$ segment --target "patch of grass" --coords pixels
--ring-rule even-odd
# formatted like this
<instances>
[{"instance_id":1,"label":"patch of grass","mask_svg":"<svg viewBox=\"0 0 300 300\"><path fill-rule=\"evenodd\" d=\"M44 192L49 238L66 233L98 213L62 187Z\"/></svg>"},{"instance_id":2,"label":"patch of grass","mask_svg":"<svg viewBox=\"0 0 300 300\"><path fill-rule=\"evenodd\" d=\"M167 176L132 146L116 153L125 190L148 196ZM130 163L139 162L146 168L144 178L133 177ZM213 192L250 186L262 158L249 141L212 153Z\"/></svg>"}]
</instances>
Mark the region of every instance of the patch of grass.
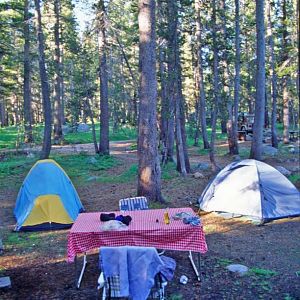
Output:
<instances>
[{"instance_id":1,"label":"patch of grass","mask_svg":"<svg viewBox=\"0 0 300 300\"><path fill-rule=\"evenodd\" d=\"M176 164L174 163L169 163L161 167L162 174L161 176L163 180L170 180L174 178L174 177L178 177L180 176L176 169Z\"/></svg>"},{"instance_id":2,"label":"patch of grass","mask_svg":"<svg viewBox=\"0 0 300 300\"><path fill-rule=\"evenodd\" d=\"M104 174L97 179L97 182L108 183L112 183L116 184L121 183L126 183L131 182L134 180L136 180L138 171L138 165L136 164L132 164L129 168L119 175L106 175Z\"/></svg>"},{"instance_id":3,"label":"patch of grass","mask_svg":"<svg viewBox=\"0 0 300 300\"><path fill-rule=\"evenodd\" d=\"M278 275L278 273L274 271L266 269L258 268L252 268L249 270L252 274L257 275L262 277L266 277L268 278L273 276Z\"/></svg>"},{"instance_id":4,"label":"patch of grass","mask_svg":"<svg viewBox=\"0 0 300 300\"><path fill-rule=\"evenodd\" d=\"M226 266L233 263L233 261L229 259L224 258L220 258L219 260L218 258L218 264L222 266Z\"/></svg>"},{"instance_id":5,"label":"patch of grass","mask_svg":"<svg viewBox=\"0 0 300 300\"><path fill-rule=\"evenodd\" d=\"M29 248L33 246L33 245L37 245L42 242L41 241L40 237L40 233L34 232L35 233L31 233L21 232L23 233L16 232L12 232L7 235L4 241L6 249L19 248Z\"/></svg>"},{"instance_id":6,"label":"patch of grass","mask_svg":"<svg viewBox=\"0 0 300 300\"><path fill-rule=\"evenodd\" d=\"M13 149L20 148L21 145L23 145L24 137L24 127L21 125L17 126L11 126L0 128L0 149L2 148ZM42 134L43 126L38 124L39 125L33 125L32 127L32 131L34 142L34 144L40 144L42 141Z\"/></svg>"},{"instance_id":7,"label":"patch of grass","mask_svg":"<svg viewBox=\"0 0 300 300\"><path fill-rule=\"evenodd\" d=\"M170 296L170 300L183 300L183 295L181 294L171 294Z\"/></svg>"},{"instance_id":8,"label":"patch of grass","mask_svg":"<svg viewBox=\"0 0 300 300\"><path fill-rule=\"evenodd\" d=\"M92 156L88 155L84 153L77 155L54 155L53 158L56 162L57 161L66 172L72 181L80 185L87 181L88 178L92 176L99 176L101 172L109 169L115 166L119 163L115 157L111 156L98 156L100 155Z\"/></svg>"},{"instance_id":9,"label":"patch of grass","mask_svg":"<svg viewBox=\"0 0 300 300\"><path fill-rule=\"evenodd\" d=\"M297 184L299 184L300 186L300 174L298 173L294 174L293 174L289 176L288 177L288 178L292 183L296 185Z\"/></svg>"},{"instance_id":10,"label":"patch of grass","mask_svg":"<svg viewBox=\"0 0 300 300\"><path fill-rule=\"evenodd\" d=\"M206 234L213 233L217 231L217 225L211 224L207 224L209 225L204 225L204 231Z\"/></svg>"},{"instance_id":11,"label":"patch of grass","mask_svg":"<svg viewBox=\"0 0 300 300\"><path fill-rule=\"evenodd\" d=\"M29 158L23 155L14 155L6 155L4 159L0 162L0 189L7 188L16 189L14 188L19 188L23 180L30 169L37 159L35 158Z\"/></svg>"},{"instance_id":12,"label":"patch of grass","mask_svg":"<svg viewBox=\"0 0 300 300\"><path fill-rule=\"evenodd\" d=\"M51 155L50 158L55 160L65 171L73 182L79 185L84 184L90 176L98 176L106 170L118 165L119 161L113 156L91 156L84 153L73 155ZM19 188L26 175L38 158L29 158L23 155L8 155L0 164L0 189L6 188L17 189ZM127 176L128 174L123 175Z\"/></svg>"},{"instance_id":13,"label":"patch of grass","mask_svg":"<svg viewBox=\"0 0 300 300\"><path fill-rule=\"evenodd\" d=\"M137 135L137 132L135 128L131 126L120 126L116 131L112 131L111 127L110 129L110 133L109 135L110 141L116 141L127 140L136 139ZM91 128L89 132L72 132L65 134L64 138L67 143L72 144L79 144L92 143L93 141L92 134L92 130ZM95 127L96 135L98 138L98 134L100 129L100 124L96 122Z\"/></svg>"},{"instance_id":14,"label":"patch of grass","mask_svg":"<svg viewBox=\"0 0 300 300\"><path fill-rule=\"evenodd\" d=\"M14 149L18 148L23 144L24 138L24 129L23 124L19 126L11 126L0 128L0 149ZM131 140L137 138L137 132L136 128L128 125L124 125L119 127L115 132L110 127L110 141ZM71 132L64 135L64 139L66 143L73 144L93 143L92 133L92 129L88 132ZM36 125L33 125L32 130L33 130L34 144L39 145L42 143L42 139L44 126L40 124ZM100 128L100 124L96 122L95 127L97 138Z\"/></svg>"},{"instance_id":15,"label":"patch of grass","mask_svg":"<svg viewBox=\"0 0 300 300\"><path fill-rule=\"evenodd\" d=\"M286 300L294 300L295 298L289 295L291 294L287 293L285 294L283 299Z\"/></svg>"}]
</instances>

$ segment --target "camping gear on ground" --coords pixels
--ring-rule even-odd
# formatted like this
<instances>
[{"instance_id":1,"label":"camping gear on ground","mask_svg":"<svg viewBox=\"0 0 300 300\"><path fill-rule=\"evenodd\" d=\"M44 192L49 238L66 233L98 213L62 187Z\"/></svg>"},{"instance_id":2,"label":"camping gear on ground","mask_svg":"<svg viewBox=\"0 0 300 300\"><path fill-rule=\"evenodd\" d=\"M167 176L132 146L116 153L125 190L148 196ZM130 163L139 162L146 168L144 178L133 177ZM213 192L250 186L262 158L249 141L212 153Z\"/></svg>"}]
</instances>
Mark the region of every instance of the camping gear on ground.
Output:
<instances>
[{"instance_id":1,"label":"camping gear on ground","mask_svg":"<svg viewBox=\"0 0 300 300\"><path fill-rule=\"evenodd\" d=\"M151 247L136 247L125 246L121 247L104 247L100 248L99 256L100 266L103 273L100 274L98 281L98 289L103 288L102 299L106 299L107 293L109 298L112 297L129 297L133 300L139 300L154 296L159 296L159 299L165 299L165 286L167 285L167 281L163 279L160 273L164 266L164 263L158 254L155 248Z\"/></svg>"},{"instance_id":2,"label":"camping gear on ground","mask_svg":"<svg viewBox=\"0 0 300 300\"><path fill-rule=\"evenodd\" d=\"M182 275L180 278L179 282L184 285L187 284L188 280L188 277L186 275Z\"/></svg>"},{"instance_id":3,"label":"camping gear on ground","mask_svg":"<svg viewBox=\"0 0 300 300\"><path fill-rule=\"evenodd\" d=\"M121 199L119 201L119 207L120 211L124 211L141 210L145 210L149 208L148 205L147 198L143 196L139 197L133 197Z\"/></svg>"},{"instance_id":4,"label":"camping gear on ground","mask_svg":"<svg viewBox=\"0 0 300 300\"><path fill-rule=\"evenodd\" d=\"M292 217L300 215L300 195L297 189L287 178L274 168L265 163L251 159L231 163L218 173L216 177L209 183L203 192L199 200L200 209L207 211L223 212L246 216L253 220L263 222L286 217Z\"/></svg>"},{"instance_id":5,"label":"camping gear on ground","mask_svg":"<svg viewBox=\"0 0 300 300\"><path fill-rule=\"evenodd\" d=\"M14 213L17 222L15 230L32 231L68 228L73 224L79 213L84 210L78 195L71 181L65 172L53 159L39 160L31 169L25 179L20 189L16 202Z\"/></svg>"}]
</instances>

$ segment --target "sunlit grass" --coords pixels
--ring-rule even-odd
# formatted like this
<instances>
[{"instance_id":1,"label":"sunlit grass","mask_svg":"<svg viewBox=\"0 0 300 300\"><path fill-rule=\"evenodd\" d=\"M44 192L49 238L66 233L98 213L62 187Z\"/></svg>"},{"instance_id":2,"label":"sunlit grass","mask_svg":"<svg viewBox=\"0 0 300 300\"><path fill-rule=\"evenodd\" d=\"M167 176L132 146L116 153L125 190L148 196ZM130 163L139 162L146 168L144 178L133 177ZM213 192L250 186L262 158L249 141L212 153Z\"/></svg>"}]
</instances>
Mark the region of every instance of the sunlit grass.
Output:
<instances>
[{"instance_id":1,"label":"sunlit grass","mask_svg":"<svg viewBox=\"0 0 300 300\"><path fill-rule=\"evenodd\" d=\"M249 271L253 274L259 276L266 277L268 278L273 276L278 275L278 273L274 271L266 269L258 268L251 268Z\"/></svg>"},{"instance_id":2,"label":"sunlit grass","mask_svg":"<svg viewBox=\"0 0 300 300\"><path fill-rule=\"evenodd\" d=\"M20 148L24 141L24 129L22 125L18 126L11 126L0 128L0 149L8 148L9 149L13 149ZM119 127L115 132L110 127L110 133L109 137L110 141L133 140L137 139L137 132L136 128L128 125L124 125ZM80 144L91 143L93 142L92 129L89 123L90 128L89 132L72 132L64 134L64 142L68 144ZM42 142L43 129L43 125L33 125L33 136L35 145L40 145ZM97 141L99 143L100 128L100 124L96 122L95 126Z\"/></svg>"},{"instance_id":3,"label":"sunlit grass","mask_svg":"<svg viewBox=\"0 0 300 300\"><path fill-rule=\"evenodd\" d=\"M80 185L85 184L88 178L92 176L97 176L107 170L119 164L119 161L113 156L93 156L82 153L81 154L71 155L52 155L49 157L53 159L61 166L76 185ZM6 156L0 165L0 189L6 188L19 189L22 182L30 169L38 159L38 157L32 158L22 155L12 155L6 155Z\"/></svg>"},{"instance_id":4,"label":"sunlit grass","mask_svg":"<svg viewBox=\"0 0 300 300\"><path fill-rule=\"evenodd\" d=\"M118 175L108 175L104 173L97 178L96 180L97 182L106 183L110 183L114 184L121 183L128 183L133 181L136 180L138 171L138 166L137 164L133 164L122 173Z\"/></svg>"}]
</instances>

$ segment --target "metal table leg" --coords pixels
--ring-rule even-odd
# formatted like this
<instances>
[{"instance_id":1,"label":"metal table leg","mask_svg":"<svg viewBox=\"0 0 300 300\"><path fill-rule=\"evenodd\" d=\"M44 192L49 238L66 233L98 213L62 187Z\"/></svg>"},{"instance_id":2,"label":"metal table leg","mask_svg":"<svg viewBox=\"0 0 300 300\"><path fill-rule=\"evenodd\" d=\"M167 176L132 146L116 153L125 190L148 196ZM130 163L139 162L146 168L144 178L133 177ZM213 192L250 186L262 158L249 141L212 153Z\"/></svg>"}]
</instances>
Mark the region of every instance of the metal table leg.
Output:
<instances>
[{"instance_id":1,"label":"metal table leg","mask_svg":"<svg viewBox=\"0 0 300 300\"><path fill-rule=\"evenodd\" d=\"M77 257L75 257L75 270L76 282L75 280L76 288L79 289L80 287L80 285L83 277L87 262L87 257L85 252L84 254L82 268L79 276L77 280Z\"/></svg>"},{"instance_id":2,"label":"metal table leg","mask_svg":"<svg viewBox=\"0 0 300 300\"><path fill-rule=\"evenodd\" d=\"M199 270L200 272L200 255L198 252L198 270L193 259L192 252L193 251L189 251L189 255L188 256L192 265L193 268L197 277L198 281L201 281L200 275Z\"/></svg>"}]
</instances>

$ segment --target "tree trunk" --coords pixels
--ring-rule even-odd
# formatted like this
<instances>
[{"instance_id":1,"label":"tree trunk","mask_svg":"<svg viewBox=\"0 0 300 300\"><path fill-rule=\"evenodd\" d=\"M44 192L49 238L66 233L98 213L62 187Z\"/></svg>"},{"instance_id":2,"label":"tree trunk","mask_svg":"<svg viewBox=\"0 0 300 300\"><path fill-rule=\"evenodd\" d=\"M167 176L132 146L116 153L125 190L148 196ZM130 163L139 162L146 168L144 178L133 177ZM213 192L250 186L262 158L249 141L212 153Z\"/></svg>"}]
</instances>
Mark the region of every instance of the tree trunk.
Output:
<instances>
[{"instance_id":1,"label":"tree trunk","mask_svg":"<svg viewBox=\"0 0 300 300\"><path fill-rule=\"evenodd\" d=\"M230 154L234 155L239 153L238 147L237 136L238 109L239 103L240 81L240 27L239 18L240 20L239 0L235 0L235 67L234 90L234 101L232 119L232 130L230 135L229 144L229 150Z\"/></svg>"},{"instance_id":2,"label":"tree trunk","mask_svg":"<svg viewBox=\"0 0 300 300\"><path fill-rule=\"evenodd\" d=\"M174 4L173 0L167 0L168 11L167 15L168 25L168 33L167 37L168 41L168 77L168 130L167 153L167 161L174 161L173 157L174 153L174 144L176 132L176 111L177 91L178 85L177 87L176 82L177 74L176 76L175 52L177 40L177 19L175 15L174 8Z\"/></svg>"},{"instance_id":3,"label":"tree trunk","mask_svg":"<svg viewBox=\"0 0 300 300\"><path fill-rule=\"evenodd\" d=\"M216 36L216 5L215 0L212 1L213 11L212 18L213 26L212 30L213 46L213 56L214 54L213 63L213 87L214 99L212 115L211 121L212 125L212 129L210 147L209 153L210 161L212 165L212 169L214 172L218 170L218 167L216 163L215 156L215 148L216 128L216 124L218 111L219 99L219 81L218 58L218 52Z\"/></svg>"},{"instance_id":4,"label":"tree trunk","mask_svg":"<svg viewBox=\"0 0 300 300\"><path fill-rule=\"evenodd\" d=\"M191 169L190 168L190 164L188 155L187 144L186 140L187 140L186 136L185 121L185 103L184 98L182 92L182 75L180 62L179 51L178 46L176 51L177 55L177 59L176 60L178 65L177 67L178 73L177 71L178 77L178 81L177 79L178 85L179 106L180 110L179 112L181 131L182 138L183 152L185 165L185 169L187 173L190 173ZM181 168L182 167L177 168L180 170Z\"/></svg>"},{"instance_id":5,"label":"tree trunk","mask_svg":"<svg viewBox=\"0 0 300 300\"><path fill-rule=\"evenodd\" d=\"M105 10L104 1L100 0L98 6L98 26L99 33L98 31L99 47L99 56L100 64L99 68L100 72L99 71L100 83L100 134L99 153L102 155L109 155L109 118L108 95L108 78L107 69L106 54L107 50L106 39L106 29Z\"/></svg>"},{"instance_id":6,"label":"tree trunk","mask_svg":"<svg viewBox=\"0 0 300 300\"><path fill-rule=\"evenodd\" d=\"M140 66L140 89L139 94L140 98L139 113L138 156L138 183L137 192L138 196L145 196L151 201L163 201L161 190L161 173L158 154L157 139L156 113L157 99L156 65L155 48L155 0L139 0L139 13L138 17L139 31Z\"/></svg>"},{"instance_id":7,"label":"tree trunk","mask_svg":"<svg viewBox=\"0 0 300 300\"><path fill-rule=\"evenodd\" d=\"M180 66L179 48L178 41L178 13L177 2L172 0L168 0L168 21L169 25L168 32L168 45L169 55L168 64L169 62L168 69L169 95L174 104L175 118L175 132L177 163L177 169L184 177L187 172L186 165L185 144L184 137L185 139L184 133L182 129L184 120L183 119L183 112L182 108L183 102L183 97L181 92L180 73L181 73Z\"/></svg>"},{"instance_id":8,"label":"tree trunk","mask_svg":"<svg viewBox=\"0 0 300 300\"><path fill-rule=\"evenodd\" d=\"M134 88L133 101L133 112L134 126L136 126L138 117L138 111L137 106L138 108L137 101L138 96L137 93L138 87L138 83L136 78L131 67L124 49L124 47L121 42L118 36L116 36L116 39L122 53L122 55L124 59L132 80Z\"/></svg>"},{"instance_id":9,"label":"tree trunk","mask_svg":"<svg viewBox=\"0 0 300 300\"><path fill-rule=\"evenodd\" d=\"M60 25L60 0L54 0L54 10L55 18L54 31L55 51L54 62L55 66L54 89L54 99L53 114L54 136L54 144L61 144L63 137L62 128L61 105L62 107L61 100L61 94L62 96L61 89L62 85L61 68L61 64L60 41L60 31L59 33Z\"/></svg>"},{"instance_id":10,"label":"tree trunk","mask_svg":"<svg viewBox=\"0 0 300 300\"><path fill-rule=\"evenodd\" d=\"M209 145L207 132L206 115L206 111L205 94L203 78L202 54L202 37L201 32L202 34L201 13L200 15L201 9L201 1L199 0L195 0L196 18L196 34L198 45L198 58L199 80L199 109L200 113L201 129L203 144L204 149L209 149Z\"/></svg>"},{"instance_id":11,"label":"tree trunk","mask_svg":"<svg viewBox=\"0 0 300 300\"><path fill-rule=\"evenodd\" d=\"M92 132L93 142L96 155L97 154L99 154L99 150L96 136L96 132L95 128L93 112L90 104L90 100L91 96L90 91L89 81L87 77L86 70L86 66L87 65L83 64L83 75L82 77L84 85L85 91L85 103L87 110L89 116L92 124Z\"/></svg>"},{"instance_id":12,"label":"tree trunk","mask_svg":"<svg viewBox=\"0 0 300 300\"><path fill-rule=\"evenodd\" d=\"M161 90L160 88L161 108L160 129L160 138L162 145L161 144L162 162L163 164L167 163L167 149L168 129L168 121L169 115L168 110L169 106L168 105L167 84L166 76L167 72L165 64L165 49L163 49L163 45L160 45L159 50L159 70L160 82Z\"/></svg>"},{"instance_id":13,"label":"tree trunk","mask_svg":"<svg viewBox=\"0 0 300 300\"><path fill-rule=\"evenodd\" d=\"M255 111L255 118L253 128L253 138L251 146L250 158L258 160L262 160L262 153L263 131L264 121L265 99L265 38L264 15L264 0L256 0L256 55L257 59L256 82L256 88Z\"/></svg>"},{"instance_id":14,"label":"tree trunk","mask_svg":"<svg viewBox=\"0 0 300 300\"><path fill-rule=\"evenodd\" d=\"M283 89L283 143L288 145L289 141L289 107L290 97L288 87L288 76L286 73L283 77L283 81L282 85ZM289 59L287 46L288 43L287 38L288 40L287 23L286 0L283 0L282 23L283 28L282 39L282 63L284 63Z\"/></svg>"},{"instance_id":15,"label":"tree trunk","mask_svg":"<svg viewBox=\"0 0 300 300\"><path fill-rule=\"evenodd\" d=\"M24 3L24 83L23 87L24 103L24 119L25 139L25 143L29 143L33 142L32 127L31 104L31 96L30 77L31 73L30 60L30 39L29 16L29 5L28 0L25 0Z\"/></svg>"},{"instance_id":16,"label":"tree trunk","mask_svg":"<svg viewBox=\"0 0 300 300\"><path fill-rule=\"evenodd\" d=\"M3 93L0 93L0 126L3 127L7 125L6 114L5 101ZM0 87L2 87L3 83L3 78L4 77L0 76ZM3 52L0 52L0 62L2 62L2 58L3 58L4 54ZM2 63L0 65L0 73L2 73L3 67Z\"/></svg>"},{"instance_id":17,"label":"tree trunk","mask_svg":"<svg viewBox=\"0 0 300 300\"><path fill-rule=\"evenodd\" d=\"M45 124L44 129L44 133L42 149L40 156L41 159L45 159L48 158L51 150L51 125L52 117L49 86L48 79L45 62L44 43L44 36L42 28L42 24L40 8L40 0L35 0L35 5L37 16L37 31L38 37L39 59L39 64L40 76L42 91L43 104L44 120Z\"/></svg>"}]
</instances>

